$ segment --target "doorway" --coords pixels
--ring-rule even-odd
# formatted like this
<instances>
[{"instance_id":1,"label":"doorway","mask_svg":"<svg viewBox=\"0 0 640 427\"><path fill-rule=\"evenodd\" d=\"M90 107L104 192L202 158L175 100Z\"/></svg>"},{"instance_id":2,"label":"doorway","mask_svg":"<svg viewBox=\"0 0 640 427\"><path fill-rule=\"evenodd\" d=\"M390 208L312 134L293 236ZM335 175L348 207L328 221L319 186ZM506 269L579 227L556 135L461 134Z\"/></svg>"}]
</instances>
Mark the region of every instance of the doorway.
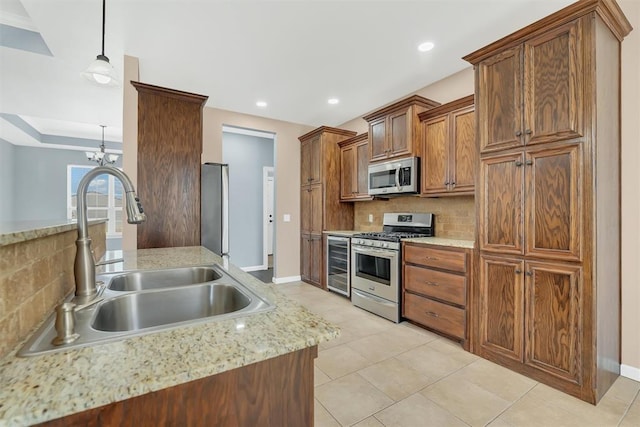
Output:
<instances>
[{"instance_id":1,"label":"doorway","mask_svg":"<svg viewBox=\"0 0 640 427\"><path fill-rule=\"evenodd\" d=\"M272 215L271 219L275 218L274 207L274 192L268 189L273 187L275 172L275 134L266 132L223 125L222 162L229 164L229 251L230 261L245 271L261 273L265 276L259 279L271 282L273 277L273 269L269 270L269 255L273 256L274 249L275 222L267 228L265 218L265 206L272 206L266 215ZM272 201L265 201L265 193ZM265 168L268 172L265 179Z\"/></svg>"},{"instance_id":2,"label":"doorway","mask_svg":"<svg viewBox=\"0 0 640 427\"><path fill-rule=\"evenodd\" d=\"M274 200L274 167L263 167L263 265L264 269L271 270L271 274L273 271L273 262L274 218L275 201Z\"/></svg>"}]
</instances>

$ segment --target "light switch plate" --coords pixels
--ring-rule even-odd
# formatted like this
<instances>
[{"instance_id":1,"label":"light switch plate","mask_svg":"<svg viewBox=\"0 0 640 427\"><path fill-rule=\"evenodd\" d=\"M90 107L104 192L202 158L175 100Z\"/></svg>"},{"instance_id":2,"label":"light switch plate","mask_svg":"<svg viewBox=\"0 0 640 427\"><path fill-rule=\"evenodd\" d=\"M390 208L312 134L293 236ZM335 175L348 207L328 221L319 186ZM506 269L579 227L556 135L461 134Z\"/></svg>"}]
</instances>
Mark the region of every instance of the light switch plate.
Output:
<instances>
[{"instance_id":1,"label":"light switch plate","mask_svg":"<svg viewBox=\"0 0 640 427\"><path fill-rule=\"evenodd\" d=\"M373 214L369 214L368 217L368 222L371 223L373 222Z\"/></svg>"},{"instance_id":2,"label":"light switch plate","mask_svg":"<svg viewBox=\"0 0 640 427\"><path fill-rule=\"evenodd\" d=\"M283 221L286 222L290 222L291 220L291 215L289 214L284 214L283 217Z\"/></svg>"}]
</instances>

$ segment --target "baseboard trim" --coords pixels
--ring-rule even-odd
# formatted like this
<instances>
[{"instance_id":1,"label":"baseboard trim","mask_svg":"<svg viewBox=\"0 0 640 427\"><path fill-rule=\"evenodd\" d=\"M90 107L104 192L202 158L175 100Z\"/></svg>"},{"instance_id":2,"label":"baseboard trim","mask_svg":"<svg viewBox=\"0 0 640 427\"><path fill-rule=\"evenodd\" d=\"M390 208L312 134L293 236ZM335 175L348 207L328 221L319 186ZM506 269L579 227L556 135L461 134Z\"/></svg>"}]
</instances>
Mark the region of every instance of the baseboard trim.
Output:
<instances>
[{"instance_id":1,"label":"baseboard trim","mask_svg":"<svg viewBox=\"0 0 640 427\"><path fill-rule=\"evenodd\" d=\"M620 375L636 381L640 381L640 368L638 368L627 365L622 364L621 367L620 371Z\"/></svg>"},{"instance_id":2,"label":"baseboard trim","mask_svg":"<svg viewBox=\"0 0 640 427\"><path fill-rule=\"evenodd\" d=\"M259 266L255 266L243 267L240 269L246 272L257 271L264 270L268 269L266 267L262 265L257 265Z\"/></svg>"},{"instance_id":3,"label":"baseboard trim","mask_svg":"<svg viewBox=\"0 0 640 427\"><path fill-rule=\"evenodd\" d=\"M281 284L299 281L301 281L301 276L291 276L287 277L277 278L275 276L273 279L273 283L276 284Z\"/></svg>"}]
</instances>

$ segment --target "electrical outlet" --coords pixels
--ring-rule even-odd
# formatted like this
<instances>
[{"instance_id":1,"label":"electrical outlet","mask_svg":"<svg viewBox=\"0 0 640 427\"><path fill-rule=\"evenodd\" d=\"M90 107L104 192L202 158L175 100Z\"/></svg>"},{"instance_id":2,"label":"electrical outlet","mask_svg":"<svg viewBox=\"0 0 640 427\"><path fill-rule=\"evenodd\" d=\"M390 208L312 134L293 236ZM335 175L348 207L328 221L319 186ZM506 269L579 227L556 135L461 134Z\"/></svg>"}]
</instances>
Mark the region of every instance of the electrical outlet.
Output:
<instances>
[{"instance_id":1,"label":"electrical outlet","mask_svg":"<svg viewBox=\"0 0 640 427\"><path fill-rule=\"evenodd\" d=\"M283 217L283 222L290 222L291 220L291 215L289 214L284 214Z\"/></svg>"},{"instance_id":2,"label":"electrical outlet","mask_svg":"<svg viewBox=\"0 0 640 427\"><path fill-rule=\"evenodd\" d=\"M373 222L373 214L369 214L368 217L368 222L371 223Z\"/></svg>"}]
</instances>

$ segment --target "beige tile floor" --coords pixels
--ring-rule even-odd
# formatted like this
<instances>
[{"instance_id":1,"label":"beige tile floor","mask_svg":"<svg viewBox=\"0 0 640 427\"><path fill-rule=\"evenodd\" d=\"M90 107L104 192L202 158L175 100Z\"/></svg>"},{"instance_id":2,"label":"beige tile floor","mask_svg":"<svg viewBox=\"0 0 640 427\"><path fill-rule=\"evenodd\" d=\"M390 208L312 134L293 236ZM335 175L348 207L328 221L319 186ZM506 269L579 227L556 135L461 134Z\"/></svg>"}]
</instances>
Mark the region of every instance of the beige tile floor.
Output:
<instances>
[{"instance_id":1,"label":"beige tile floor","mask_svg":"<svg viewBox=\"0 0 640 427\"><path fill-rule=\"evenodd\" d=\"M355 426L360 427L480 426L503 427L532 426L558 427L562 426L599 427L618 426L625 427L640 427L640 383L621 376L596 407L464 351L455 343L408 323L395 324L353 306L346 298L300 282L277 285L287 295L326 319L340 326L342 333L339 338L320 345L315 365L315 427Z\"/></svg>"}]
</instances>

